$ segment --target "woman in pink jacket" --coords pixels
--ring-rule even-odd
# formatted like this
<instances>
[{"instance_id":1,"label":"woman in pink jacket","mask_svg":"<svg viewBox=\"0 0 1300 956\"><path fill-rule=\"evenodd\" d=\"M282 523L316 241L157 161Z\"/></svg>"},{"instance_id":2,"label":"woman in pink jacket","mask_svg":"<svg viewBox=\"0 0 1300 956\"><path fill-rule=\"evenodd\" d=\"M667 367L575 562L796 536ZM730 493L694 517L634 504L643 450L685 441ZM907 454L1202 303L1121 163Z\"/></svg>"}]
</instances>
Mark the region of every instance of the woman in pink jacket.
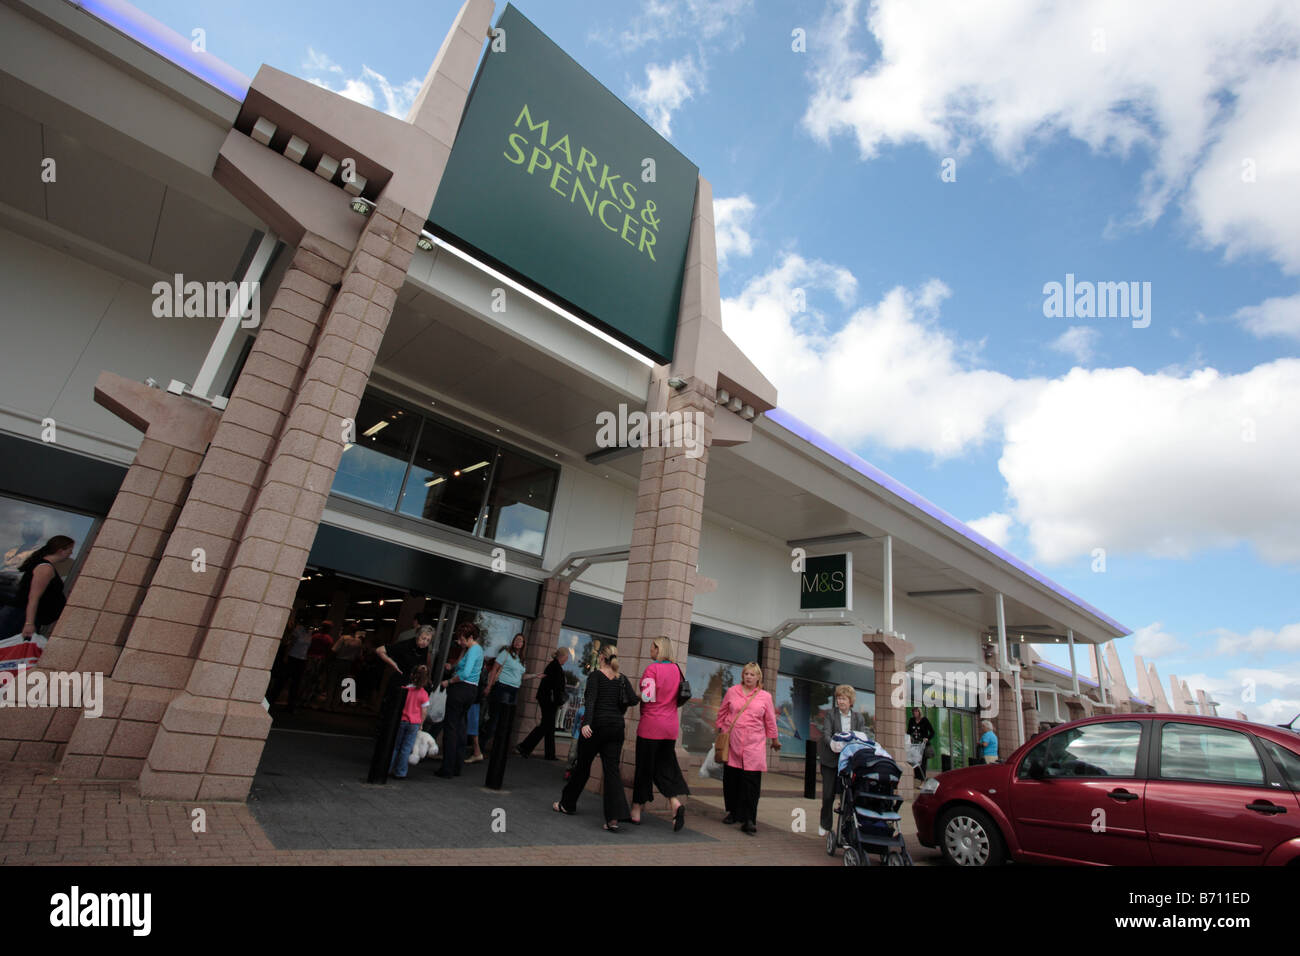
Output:
<instances>
[{"instance_id":1,"label":"woman in pink jacket","mask_svg":"<svg viewBox=\"0 0 1300 956\"><path fill-rule=\"evenodd\" d=\"M741 822L743 832L752 835L756 833L756 810L760 793L761 773L766 770L766 743L771 738L774 752L780 750L774 705L771 695L762 688L762 670L756 662L750 662L742 669L742 684L731 687L726 694L719 709L716 726L719 731L729 731L728 755L724 771L724 800L727 811L723 823Z\"/></svg>"}]
</instances>

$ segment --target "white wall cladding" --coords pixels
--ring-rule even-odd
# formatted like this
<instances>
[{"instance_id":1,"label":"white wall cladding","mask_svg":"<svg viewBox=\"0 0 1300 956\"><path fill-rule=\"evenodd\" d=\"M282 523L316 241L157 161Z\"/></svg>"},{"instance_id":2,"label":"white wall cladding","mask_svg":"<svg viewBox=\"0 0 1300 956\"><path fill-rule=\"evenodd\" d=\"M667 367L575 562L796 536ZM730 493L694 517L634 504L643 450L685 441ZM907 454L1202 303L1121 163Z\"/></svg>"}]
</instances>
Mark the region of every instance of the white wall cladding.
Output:
<instances>
[{"instance_id":1,"label":"white wall cladding","mask_svg":"<svg viewBox=\"0 0 1300 956\"><path fill-rule=\"evenodd\" d=\"M562 470L551 519L544 560L544 568L550 572L571 552L611 546L628 547L635 515L635 490L627 487L618 479L589 472L580 467L565 466ZM579 592L621 604L626 574L626 562L613 562L588 568L574 585Z\"/></svg>"},{"instance_id":2,"label":"white wall cladding","mask_svg":"<svg viewBox=\"0 0 1300 956\"><path fill-rule=\"evenodd\" d=\"M216 331L216 320L196 318L160 319L153 316L151 290L6 230L0 230L0 340L22 345L0 349L0 428L30 438L40 438L42 418L54 417L60 447L125 462L132 458L141 434L93 401L93 387L101 371L107 370L138 382L152 376L164 386L171 378L193 379Z\"/></svg>"}]
</instances>

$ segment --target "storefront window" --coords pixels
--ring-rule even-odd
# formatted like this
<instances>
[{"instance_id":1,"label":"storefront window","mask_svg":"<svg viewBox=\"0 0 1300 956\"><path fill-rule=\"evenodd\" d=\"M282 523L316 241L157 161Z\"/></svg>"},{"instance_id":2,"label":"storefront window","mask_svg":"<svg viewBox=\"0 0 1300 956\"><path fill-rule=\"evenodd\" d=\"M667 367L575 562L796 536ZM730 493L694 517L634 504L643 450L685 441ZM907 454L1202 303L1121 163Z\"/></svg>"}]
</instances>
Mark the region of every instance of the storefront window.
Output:
<instances>
[{"instance_id":1,"label":"storefront window","mask_svg":"<svg viewBox=\"0 0 1300 956\"><path fill-rule=\"evenodd\" d=\"M788 759L803 759L807 742L817 743L820 739L822 727L827 716L834 709L834 689L836 685L802 678L780 675L777 682L777 692L774 696L777 712L777 721L782 749L781 756ZM855 688L853 711L862 715L869 735L874 736L874 693Z\"/></svg>"},{"instance_id":2,"label":"storefront window","mask_svg":"<svg viewBox=\"0 0 1300 956\"><path fill-rule=\"evenodd\" d=\"M425 425L403 494L400 509L403 513L430 520L470 533L475 532L480 511L491 474L496 451L494 446L429 420Z\"/></svg>"},{"instance_id":3,"label":"storefront window","mask_svg":"<svg viewBox=\"0 0 1300 956\"><path fill-rule=\"evenodd\" d=\"M556 473L554 469L509 451L502 451L497 453L497 466L485 514L483 536L527 553L541 554L556 482Z\"/></svg>"},{"instance_id":4,"label":"storefront window","mask_svg":"<svg viewBox=\"0 0 1300 956\"><path fill-rule=\"evenodd\" d=\"M18 568L27 557L56 535L66 535L75 541L74 553L66 563L55 566L64 580L65 592L71 588L70 572L85 552L87 539L96 523L95 518L54 507L11 497L0 496L0 601L16 596L21 578Z\"/></svg>"},{"instance_id":5,"label":"storefront window","mask_svg":"<svg viewBox=\"0 0 1300 956\"><path fill-rule=\"evenodd\" d=\"M486 436L477 436L402 407L378 394L368 393L361 402L351 443L345 448L331 492L491 540L530 554L542 554L559 472L555 466L500 445Z\"/></svg>"},{"instance_id":6,"label":"storefront window","mask_svg":"<svg viewBox=\"0 0 1300 956\"><path fill-rule=\"evenodd\" d=\"M569 656L563 666L568 697L556 715L556 729L572 735L582 710L587 680L590 675L599 665L599 652L603 646L617 646L617 638L566 628L561 628L557 649L562 648L569 650Z\"/></svg>"},{"instance_id":7,"label":"storefront window","mask_svg":"<svg viewBox=\"0 0 1300 956\"><path fill-rule=\"evenodd\" d=\"M341 458L332 489L335 493L390 509L396 507L413 445L420 426L420 419L401 408L373 397L363 397L355 422L355 431Z\"/></svg>"},{"instance_id":8,"label":"storefront window","mask_svg":"<svg viewBox=\"0 0 1300 956\"><path fill-rule=\"evenodd\" d=\"M523 632L524 619L499 613L462 607L457 615L456 626L466 622L476 623L481 631L481 644L484 654L484 660L495 659L500 652L511 644L515 635Z\"/></svg>"},{"instance_id":9,"label":"storefront window","mask_svg":"<svg viewBox=\"0 0 1300 956\"><path fill-rule=\"evenodd\" d=\"M724 662L704 657L688 656L684 669L694 697L680 709L682 744L688 753L704 756L715 743L717 714L723 697L728 689L740 681L742 664Z\"/></svg>"}]
</instances>

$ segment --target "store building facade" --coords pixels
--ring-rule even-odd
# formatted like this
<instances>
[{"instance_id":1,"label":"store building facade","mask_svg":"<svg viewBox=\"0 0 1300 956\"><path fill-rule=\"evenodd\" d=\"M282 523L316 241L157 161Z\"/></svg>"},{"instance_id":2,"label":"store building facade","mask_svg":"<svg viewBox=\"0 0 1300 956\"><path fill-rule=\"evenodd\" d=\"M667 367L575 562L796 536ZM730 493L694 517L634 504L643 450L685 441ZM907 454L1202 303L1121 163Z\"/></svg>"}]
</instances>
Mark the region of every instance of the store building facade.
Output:
<instances>
[{"instance_id":1,"label":"store building facade","mask_svg":"<svg viewBox=\"0 0 1300 956\"><path fill-rule=\"evenodd\" d=\"M837 684L850 684L882 743L900 755L908 706L927 707L951 766L971 760L978 719L992 716L1005 753L1034 732L1019 646L1056 641L1090 649L1129 631L782 409L775 389L722 332L710 184L647 126L626 135L650 145L617 163L589 130L515 109L501 133L501 160L535 197L550 190L556 234L615 245L604 292L537 265L531 251L473 231L501 212L439 208L467 188L465 144L495 91L513 89L489 58L554 55L509 8L495 24L490 0L469 0L457 15L407 120L393 119L266 66L249 82L122 3L103 3L94 16L64 0L28 0L0 7L0 113L6 165L0 193L5 352L0 383L0 525L19 551L56 530L78 540L69 601L39 666L106 674L106 712L94 720L73 710L0 711L0 758L57 761L64 775L136 780L147 797L244 799L273 722L262 699L291 612L350 623L385 641L426 620L438 626L441 654L457 621L478 620L491 653L519 630L528 635L530 672L564 645L575 689L597 642L617 641L624 671L640 671L654 636L672 636L696 697L684 710L682 747L693 760L708 752L717 702L748 660L759 661L779 709L784 761L797 770ZM808 560L844 554L849 607L800 607ZM681 423L658 444L603 440L602 428L639 413ZM643 327L614 293L625 278L658 297L659 325ZM574 88L622 124L632 114L572 63ZM658 158L659 177L596 197L620 163L643 172L642 153ZM236 296L257 284L260 314Z\"/></svg>"}]
</instances>

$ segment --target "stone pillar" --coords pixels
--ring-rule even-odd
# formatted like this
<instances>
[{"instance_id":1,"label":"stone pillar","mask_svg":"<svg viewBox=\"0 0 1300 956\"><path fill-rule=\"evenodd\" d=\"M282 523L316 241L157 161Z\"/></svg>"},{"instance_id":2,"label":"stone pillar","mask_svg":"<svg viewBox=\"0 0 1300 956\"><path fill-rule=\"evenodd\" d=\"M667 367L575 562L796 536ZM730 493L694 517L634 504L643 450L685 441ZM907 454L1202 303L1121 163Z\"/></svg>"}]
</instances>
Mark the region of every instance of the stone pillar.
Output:
<instances>
[{"instance_id":1,"label":"stone pillar","mask_svg":"<svg viewBox=\"0 0 1300 956\"><path fill-rule=\"evenodd\" d=\"M665 635L683 655L689 644L690 626L695 592L706 472L715 406L715 389L693 378L679 390L671 391L667 400L667 413L688 416L696 424L695 439L699 444L686 447L647 447L644 452L618 638L619 654L622 671L635 679L649 662L650 641ZM635 739L639 708L628 710L623 760L623 777L630 782L635 762ZM693 458L688 453L691 449L699 453Z\"/></svg>"},{"instance_id":2,"label":"stone pillar","mask_svg":"<svg viewBox=\"0 0 1300 956\"><path fill-rule=\"evenodd\" d=\"M344 272L337 297L321 279L276 294L276 307L287 293L289 307L306 312L326 312L315 336L310 323L288 312L287 326L298 333L290 354L304 357L304 367L296 389L270 392L256 379L243 391L243 375L222 424L247 393L267 394L287 415L279 435L271 418L263 413L236 421L265 426L268 465L260 482L231 491L248 516L184 691L170 701L140 778L141 795L178 799L245 799L264 746L271 719L261 705L277 648L346 441L355 439L357 426L345 431L344 422L353 421L424 220L382 199L368 219Z\"/></svg>"},{"instance_id":3,"label":"stone pillar","mask_svg":"<svg viewBox=\"0 0 1300 956\"><path fill-rule=\"evenodd\" d=\"M104 716L95 719L93 739L86 739L87 755L65 760L61 771L67 776L94 776L105 759L115 773L130 769L119 765L131 744L113 733L126 700L111 678L133 617L142 600L219 415L210 408L105 372L96 384L96 400L145 432L135 457L69 593L67 606L52 632L37 669L105 674ZM81 717L81 710L47 708L0 710L0 760L15 759L53 760L61 756Z\"/></svg>"},{"instance_id":4,"label":"stone pillar","mask_svg":"<svg viewBox=\"0 0 1300 956\"><path fill-rule=\"evenodd\" d=\"M1086 713L1082 698L1075 697L1064 697L1063 695L1062 699L1067 709L1067 713L1066 722L1082 719L1090 714Z\"/></svg>"},{"instance_id":5,"label":"stone pillar","mask_svg":"<svg viewBox=\"0 0 1300 956\"><path fill-rule=\"evenodd\" d=\"M1016 707L1016 699L1013 674L999 674L998 687L998 712L994 721L996 734L998 738L998 758L1003 760L1020 745L1019 736L1019 714Z\"/></svg>"},{"instance_id":6,"label":"stone pillar","mask_svg":"<svg viewBox=\"0 0 1300 956\"><path fill-rule=\"evenodd\" d=\"M1026 690L1022 688L1022 712L1024 716L1024 725L1026 740L1030 739L1037 733L1039 720L1036 704L1035 691Z\"/></svg>"},{"instance_id":7,"label":"stone pillar","mask_svg":"<svg viewBox=\"0 0 1300 956\"><path fill-rule=\"evenodd\" d=\"M764 687L775 699L777 682L780 665L781 641L769 634L761 638L758 662L763 671ZM769 751L769 771L787 771L802 774L803 768L803 754L783 751L777 752ZM781 759L788 758L788 762Z\"/></svg>"},{"instance_id":8,"label":"stone pillar","mask_svg":"<svg viewBox=\"0 0 1300 956\"><path fill-rule=\"evenodd\" d=\"M906 763L907 688L906 660L914 651L914 645L909 641L884 632L869 632L863 635L863 640L873 655L875 705L874 724L874 738L887 750L903 771L900 781L899 793L910 801L914 790L914 777Z\"/></svg>"},{"instance_id":9,"label":"stone pillar","mask_svg":"<svg viewBox=\"0 0 1300 956\"><path fill-rule=\"evenodd\" d=\"M525 668L527 673L541 673L550 662L557 648L563 620L567 611L570 584L552 576L543 583L538 616L533 622L525 653ZM515 733L511 745L517 744L541 719L541 710L535 699L539 680L523 683L517 702ZM557 737L557 754L561 741Z\"/></svg>"}]
</instances>

